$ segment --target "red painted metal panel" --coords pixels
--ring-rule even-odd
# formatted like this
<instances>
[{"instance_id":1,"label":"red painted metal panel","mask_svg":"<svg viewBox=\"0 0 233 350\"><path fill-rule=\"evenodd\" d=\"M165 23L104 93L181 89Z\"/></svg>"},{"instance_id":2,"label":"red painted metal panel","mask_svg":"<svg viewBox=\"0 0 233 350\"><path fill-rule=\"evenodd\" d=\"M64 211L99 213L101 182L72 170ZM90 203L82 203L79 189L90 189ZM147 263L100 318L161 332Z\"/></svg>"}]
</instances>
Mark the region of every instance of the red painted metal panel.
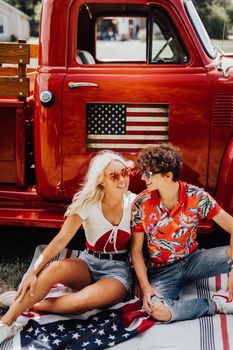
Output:
<instances>
[{"instance_id":1,"label":"red painted metal panel","mask_svg":"<svg viewBox=\"0 0 233 350\"><path fill-rule=\"evenodd\" d=\"M64 220L64 213L68 204L64 203L60 203L45 201L38 195L35 185L26 189L20 189L15 185L0 185L0 224L3 225L28 226L43 227L53 227L60 228Z\"/></svg>"},{"instance_id":2,"label":"red painted metal panel","mask_svg":"<svg viewBox=\"0 0 233 350\"><path fill-rule=\"evenodd\" d=\"M218 185L217 187L216 198L221 206L227 211L231 214L233 214L233 137L232 137L225 152L223 160L221 166L221 170L220 172Z\"/></svg>"},{"instance_id":3,"label":"red painted metal panel","mask_svg":"<svg viewBox=\"0 0 233 350\"><path fill-rule=\"evenodd\" d=\"M211 193L215 194L216 192L217 180L221 181L220 166L223 159L224 153L233 135L233 128L232 123L228 121L231 114L233 117L233 109L229 110L230 105L229 103L233 98L233 76L231 75L227 78L223 78L223 73L218 71L213 64L210 68L209 66L208 78L210 82L211 96L210 134L209 157L208 179L207 188ZM222 123L216 122L216 101L221 101L221 105L217 107L221 109Z\"/></svg>"},{"instance_id":4,"label":"red painted metal panel","mask_svg":"<svg viewBox=\"0 0 233 350\"><path fill-rule=\"evenodd\" d=\"M61 122L62 102L62 90L64 75L60 74L53 74L41 73L36 76L34 108L35 113L34 124L34 144L36 171L36 176L37 190L41 197L54 200L60 200L63 198L62 193L62 169L61 146L61 130L62 126ZM49 90L55 95L55 104L52 106L47 108L42 106L39 99L40 93L45 90Z\"/></svg>"},{"instance_id":5,"label":"red painted metal panel","mask_svg":"<svg viewBox=\"0 0 233 350\"><path fill-rule=\"evenodd\" d=\"M63 213L54 211L54 210L50 211L46 208L47 209L36 209L26 208L22 209L16 208L18 209L14 209L8 208L10 209L2 208L0 206L0 225L24 226L44 227L55 228L60 228L64 221L63 217Z\"/></svg>"},{"instance_id":6,"label":"red painted metal panel","mask_svg":"<svg viewBox=\"0 0 233 350\"><path fill-rule=\"evenodd\" d=\"M23 107L25 103L24 101L20 101L17 99L7 99L1 98L0 101L0 106L3 107L8 107L12 108Z\"/></svg>"}]
</instances>

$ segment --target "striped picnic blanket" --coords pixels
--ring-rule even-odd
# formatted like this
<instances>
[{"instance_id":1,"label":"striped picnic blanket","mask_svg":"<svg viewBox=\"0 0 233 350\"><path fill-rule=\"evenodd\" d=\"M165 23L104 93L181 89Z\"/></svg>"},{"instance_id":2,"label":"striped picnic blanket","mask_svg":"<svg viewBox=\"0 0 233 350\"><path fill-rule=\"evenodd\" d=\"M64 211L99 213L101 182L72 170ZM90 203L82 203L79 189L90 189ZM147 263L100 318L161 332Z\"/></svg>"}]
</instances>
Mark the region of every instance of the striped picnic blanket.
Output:
<instances>
[{"instance_id":1,"label":"striped picnic blanket","mask_svg":"<svg viewBox=\"0 0 233 350\"><path fill-rule=\"evenodd\" d=\"M19 350L54 349L67 350L76 349L89 350L110 348L117 350L160 350L233 350L233 315L216 315L212 317L203 317L197 320L177 322L170 324L159 324L150 319L141 309L137 298L124 303L120 303L106 310L94 310L78 316L42 314L27 312L20 316L18 321L24 324L24 329L13 338L0 346L2 350ZM209 298L217 290L225 287L227 276L223 275L201 281L186 286L181 296L181 300L200 297ZM61 285L55 285L47 297L53 297L70 292L68 288ZM78 251L65 249L56 259L78 256ZM33 264L45 246L39 246L36 250L31 264Z\"/></svg>"}]
</instances>

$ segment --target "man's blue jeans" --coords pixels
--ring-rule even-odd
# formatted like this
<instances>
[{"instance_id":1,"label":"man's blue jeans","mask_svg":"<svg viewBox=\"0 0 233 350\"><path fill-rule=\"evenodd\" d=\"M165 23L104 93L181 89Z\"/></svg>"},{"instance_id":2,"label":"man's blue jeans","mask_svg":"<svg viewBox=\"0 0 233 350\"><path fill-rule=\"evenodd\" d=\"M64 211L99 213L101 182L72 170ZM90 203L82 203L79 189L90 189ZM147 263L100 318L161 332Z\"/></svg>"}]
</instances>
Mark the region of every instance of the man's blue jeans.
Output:
<instances>
[{"instance_id":1,"label":"man's blue jeans","mask_svg":"<svg viewBox=\"0 0 233 350\"><path fill-rule=\"evenodd\" d=\"M148 269L148 277L151 285L159 291L163 298L161 299L155 296L152 297L153 304L162 300L172 313L172 317L170 321L177 321L194 319L202 316L215 315L215 304L212 300L206 299L195 299L184 301L177 300L185 284L199 280L215 276L222 273L228 273L231 268L231 261L226 253L228 247L224 246L205 250L197 250L189 256L177 261L169 266L158 268Z\"/></svg>"}]
</instances>

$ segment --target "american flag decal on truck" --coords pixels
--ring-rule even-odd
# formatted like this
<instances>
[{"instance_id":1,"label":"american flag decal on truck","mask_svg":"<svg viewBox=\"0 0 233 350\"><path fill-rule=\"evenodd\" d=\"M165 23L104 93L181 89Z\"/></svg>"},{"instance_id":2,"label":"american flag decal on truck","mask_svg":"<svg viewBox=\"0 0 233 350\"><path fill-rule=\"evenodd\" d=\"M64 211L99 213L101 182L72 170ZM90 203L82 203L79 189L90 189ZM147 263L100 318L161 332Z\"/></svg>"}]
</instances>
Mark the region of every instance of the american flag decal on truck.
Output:
<instances>
[{"instance_id":1,"label":"american flag decal on truck","mask_svg":"<svg viewBox=\"0 0 233 350\"><path fill-rule=\"evenodd\" d=\"M169 104L118 104L94 103L87 103L87 147L88 151L98 151L104 149L109 149L132 152L133 151L137 151L150 145L168 141Z\"/></svg>"}]
</instances>

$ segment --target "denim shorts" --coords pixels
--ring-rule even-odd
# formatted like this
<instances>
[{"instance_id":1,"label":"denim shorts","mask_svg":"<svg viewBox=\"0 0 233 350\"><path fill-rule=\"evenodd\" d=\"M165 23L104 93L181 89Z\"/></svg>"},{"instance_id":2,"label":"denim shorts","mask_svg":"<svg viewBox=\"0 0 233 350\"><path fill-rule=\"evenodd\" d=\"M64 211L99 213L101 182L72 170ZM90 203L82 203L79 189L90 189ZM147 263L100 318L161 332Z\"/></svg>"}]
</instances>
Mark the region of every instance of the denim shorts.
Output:
<instances>
[{"instance_id":1,"label":"denim shorts","mask_svg":"<svg viewBox=\"0 0 233 350\"><path fill-rule=\"evenodd\" d=\"M131 291L132 283L132 275L131 268L129 260L124 261L101 259L90 254L85 250L78 257L83 260L88 266L91 272L93 283L102 278L111 277L121 282L125 287L129 293Z\"/></svg>"}]
</instances>

